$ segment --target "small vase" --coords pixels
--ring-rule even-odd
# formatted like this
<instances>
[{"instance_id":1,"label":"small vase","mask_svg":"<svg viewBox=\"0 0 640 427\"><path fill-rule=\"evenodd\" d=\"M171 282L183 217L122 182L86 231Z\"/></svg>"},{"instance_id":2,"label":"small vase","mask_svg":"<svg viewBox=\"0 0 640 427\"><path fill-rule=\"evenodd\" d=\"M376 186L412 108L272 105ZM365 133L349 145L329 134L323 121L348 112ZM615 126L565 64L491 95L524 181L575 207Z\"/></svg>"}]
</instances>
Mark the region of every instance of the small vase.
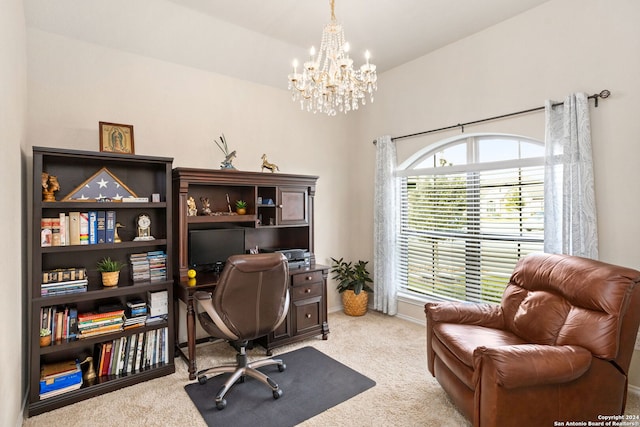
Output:
<instances>
[{"instance_id":1,"label":"small vase","mask_svg":"<svg viewBox=\"0 0 640 427\"><path fill-rule=\"evenodd\" d=\"M237 208L236 211L238 215L245 215L246 213L246 209L244 208Z\"/></svg>"},{"instance_id":2,"label":"small vase","mask_svg":"<svg viewBox=\"0 0 640 427\"><path fill-rule=\"evenodd\" d=\"M44 336L40 336L40 347L46 347L50 345L52 340L51 334Z\"/></svg>"},{"instance_id":3,"label":"small vase","mask_svg":"<svg viewBox=\"0 0 640 427\"><path fill-rule=\"evenodd\" d=\"M114 271L116 272L102 272L102 278L103 286L108 287L118 286L119 276L119 271Z\"/></svg>"}]
</instances>

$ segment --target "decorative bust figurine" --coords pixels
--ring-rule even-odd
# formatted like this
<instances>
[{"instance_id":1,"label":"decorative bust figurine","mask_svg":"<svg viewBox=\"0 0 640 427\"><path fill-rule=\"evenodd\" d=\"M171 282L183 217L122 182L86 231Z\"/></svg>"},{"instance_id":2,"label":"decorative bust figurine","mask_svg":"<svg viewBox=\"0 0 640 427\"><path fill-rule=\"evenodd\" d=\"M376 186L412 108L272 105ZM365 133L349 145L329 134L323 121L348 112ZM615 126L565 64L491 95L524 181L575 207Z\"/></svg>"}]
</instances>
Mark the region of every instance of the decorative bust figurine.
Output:
<instances>
[{"instance_id":1,"label":"decorative bust figurine","mask_svg":"<svg viewBox=\"0 0 640 427\"><path fill-rule=\"evenodd\" d=\"M209 198L205 197L201 197L200 199L202 203L203 207L202 205L201 214L204 215L211 215L212 213L210 206Z\"/></svg>"},{"instance_id":2,"label":"decorative bust figurine","mask_svg":"<svg viewBox=\"0 0 640 427\"><path fill-rule=\"evenodd\" d=\"M197 210L196 203L193 197L189 196L187 200L187 216L197 216Z\"/></svg>"},{"instance_id":3,"label":"decorative bust figurine","mask_svg":"<svg viewBox=\"0 0 640 427\"><path fill-rule=\"evenodd\" d=\"M56 176L50 175L46 172L42 172L41 179L42 177L42 187L43 201L52 202L56 201L54 192L61 190Z\"/></svg>"}]
</instances>

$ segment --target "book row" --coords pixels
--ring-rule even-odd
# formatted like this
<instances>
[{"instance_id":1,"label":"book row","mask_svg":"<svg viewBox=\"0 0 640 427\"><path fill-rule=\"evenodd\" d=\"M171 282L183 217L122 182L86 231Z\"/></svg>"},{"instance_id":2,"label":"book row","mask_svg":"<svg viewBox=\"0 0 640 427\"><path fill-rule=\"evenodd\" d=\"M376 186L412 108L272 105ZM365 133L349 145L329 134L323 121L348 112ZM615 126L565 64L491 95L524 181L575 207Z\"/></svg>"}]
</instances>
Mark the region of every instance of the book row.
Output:
<instances>
[{"instance_id":1,"label":"book row","mask_svg":"<svg viewBox=\"0 0 640 427\"><path fill-rule=\"evenodd\" d=\"M167 363L169 356L167 328L163 328L137 333L96 345L96 354L94 359L96 363L95 368L97 376L124 375L142 371L160 363Z\"/></svg>"},{"instance_id":2,"label":"book row","mask_svg":"<svg viewBox=\"0 0 640 427\"><path fill-rule=\"evenodd\" d=\"M143 371L159 364L165 363L169 360L168 337L168 327L134 334L95 345L94 369L97 376L121 376ZM83 384L82 370L78 360L68 360L60 362L44 364L41 369L39 387L39 399L45 399L69 392L81 388Z\"/></svg>"},{"instance_id":3,"label":"book row","mask_svg":"<svg viewBox=\"0 0 640 427\"><path fill-rule=\"evenodd\" d=\"M114 243L116 232L116 211L108 210L110 211L99 211L77 212L60 213L58 217L48 218L41 218L41 247L55 246L84 245L104 243Z\"/></svg>"},{"instance_id":4,"label":"book row","mask_svg":"<svg viewBox=\"0 0 640 427\"><path fill-rule=\"evenodd\" d=\"M167 291L160 291L156 292L148 292L148 303L140 299L129 301L125 305L117 304L103 305L98 307L97 311L79 313L75 305L41 307L40 312L40 324L41 336L49 330L53 341L71 340L79 338L85 338L119 331L135 327L153 324L162 321L166 321L168 310Z\"/></svg>"}]
</instances>

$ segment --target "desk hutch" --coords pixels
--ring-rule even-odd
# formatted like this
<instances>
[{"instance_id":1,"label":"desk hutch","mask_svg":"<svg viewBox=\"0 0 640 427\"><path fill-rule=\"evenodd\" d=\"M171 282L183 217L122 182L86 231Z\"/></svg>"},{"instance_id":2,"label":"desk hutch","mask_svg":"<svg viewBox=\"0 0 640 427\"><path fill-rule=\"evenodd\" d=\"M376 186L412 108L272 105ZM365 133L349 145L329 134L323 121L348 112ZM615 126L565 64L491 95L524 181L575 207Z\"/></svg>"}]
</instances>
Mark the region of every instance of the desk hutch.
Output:
<instances>
[{"instance_id":1,"label":"desk hutch","mask_svg":"<svg viewBox=\"0 0 640 427\"><path fill-rule=\"evenodd\" d=\"M196 367L195 354L195 320L193 294L196 290L213 288L217 279L215 274L198 274L195 281L190 282L186 274L189 269L188 238L190 230L213 228L244 227L245 231L245 248L272 249L307 249L312 253L310 267L290 268L290 284L291 302L288 316L279 329L258 341L270 355L273 348L318 335L326 339L329 332L327 319L326 282L329 267L315 264L314 251L314 213L313 204L318 176L185 168L175 168L173 172L174 234L174 273L176 277L176 297L186 303L187 344L178 344L178 352L188 361L190 378L195 378ZM243 215L229 214L229 204L232 208L237 200L247 201L247 212ZM188 216L188 197L195 199L198 211L196 216ZM201 199L208 198L213 215L202 215ZM184 346L188 346L188 354L181 351Z\"/></svg>"}]
</instances>

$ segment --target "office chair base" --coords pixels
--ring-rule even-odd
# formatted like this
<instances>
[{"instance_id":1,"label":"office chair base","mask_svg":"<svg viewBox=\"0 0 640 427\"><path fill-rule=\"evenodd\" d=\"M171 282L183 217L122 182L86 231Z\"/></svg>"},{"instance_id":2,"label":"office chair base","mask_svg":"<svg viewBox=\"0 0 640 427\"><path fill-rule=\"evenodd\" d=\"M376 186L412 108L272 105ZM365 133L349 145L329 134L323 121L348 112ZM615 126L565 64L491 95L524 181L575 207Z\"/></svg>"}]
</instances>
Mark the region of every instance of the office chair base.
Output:
<instances>
[{"instance_id":1,"label":"office chair base","mask_svg":"<svg viewBox=\"0 0 640 427\"><path fill-rule=\"evenodd\" d=\"M205 384L208 379L206 373L211 373L210 377L225 373L231 373L231 375L222 386L215 397L216 407L219 410L225 409L227 403L224 397L234 384L240 382L244 382L244 377L249 376L258 380L272 389L272 394L274 399L280 398L283 393L276 382L263 373L257 370L257 368L270 365L277 365L279 372L283 372L286 368L286 364L280 359L265 359L257 361L248 364L246 354L241 353L236 356L238 363L234 365L224 365L202 370L197 373L198 383Z\"/></svg>"}]
</instances>

